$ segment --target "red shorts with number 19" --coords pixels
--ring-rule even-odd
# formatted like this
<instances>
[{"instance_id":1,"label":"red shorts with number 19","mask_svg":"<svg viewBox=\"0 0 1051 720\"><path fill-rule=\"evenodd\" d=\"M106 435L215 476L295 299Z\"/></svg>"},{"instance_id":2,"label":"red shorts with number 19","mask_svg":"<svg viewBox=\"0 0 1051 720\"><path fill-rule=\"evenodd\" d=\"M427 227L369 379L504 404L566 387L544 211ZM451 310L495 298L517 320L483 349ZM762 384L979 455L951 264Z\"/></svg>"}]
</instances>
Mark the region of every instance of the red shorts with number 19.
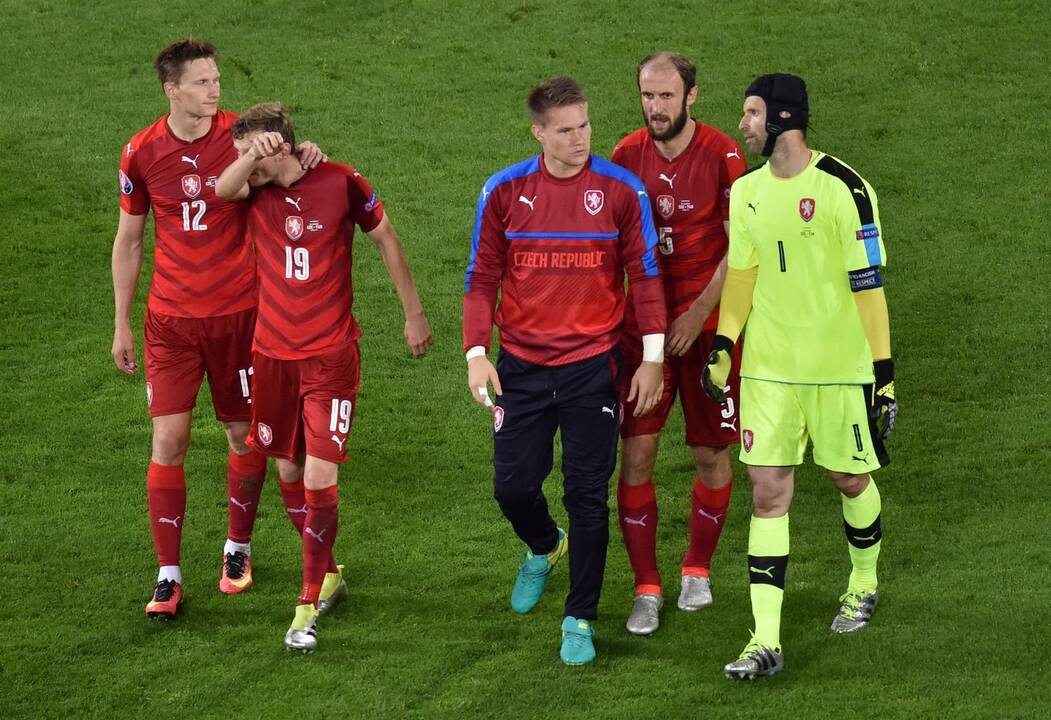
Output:
<instances>
[{"instance_id":1,"label":"red shorts with number 19","mask_svg":"<svg viewBox=\"0 0 1051 720\"><path fill-rule=\"evenodd\" d=\"M250 417L251 347L257 311L254 307L240 312L222 316L199 318L171 316L147 310L145 318L145 369L147 385L147 399L150 415L154 417L181 413L193 410L203 377L207 374L216 418L221 422L244 421Z\"/></svg>"},{"instance_id":2,"label":"red shorts with number 19","mask_svg":"<svg viewBox=\"0 0 1051 720\"><path fill-rule=\"evenodd\" d=\"M254 378L253 383L251 428L247 444L264 454L295 461L304 453L334 463L343 463L347 458L345 447L353 419L360 378L360 357L358 343L352 342L346 347L325 355L297 360L278 360L257 352L253 353Z\"/></svg>"},{"instance_id":3,"label":"red shorts with number 19","mask_svg":"<svg viewBox=\"0 0 1051 720\"><path fill-rule=\"evenodd\" d=\"M625 334L621 344L625 370L622 375L621 398L624 409L624 417L621 427L622 438L660 433L668 418L676 396L680 396L685 423L686 444L691 447L721 447L739 443L738 414L740 385L741 343L737 343L732 354L732 365L726 390L727 401L723 403L714 402L704 393L701 381L701 374L716 334L713 329L701 333L683 356L665 355L663 393L656 407L647 416L633 417L636 404L626 402L632 377L642 360L642 338Z\"/></svg>"}]
</instances>

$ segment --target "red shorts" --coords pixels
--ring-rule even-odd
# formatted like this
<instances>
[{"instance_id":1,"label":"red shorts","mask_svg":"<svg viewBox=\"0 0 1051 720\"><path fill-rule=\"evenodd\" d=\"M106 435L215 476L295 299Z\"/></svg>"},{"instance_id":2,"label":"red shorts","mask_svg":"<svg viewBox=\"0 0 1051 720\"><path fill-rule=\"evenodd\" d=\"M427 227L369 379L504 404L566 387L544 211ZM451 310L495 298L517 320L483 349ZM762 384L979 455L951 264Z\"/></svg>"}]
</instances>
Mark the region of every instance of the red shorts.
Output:
<instances>
[{"instance_id":1,"label":"red shorts","mask_svg":"<svg viewBox=\"0 0 1051 720\"><path fill-rule=\"evenodd\" d=\"M234 314L203 318L189 318L166 315L147 309L145 319L145 364L147 399L150 415L154 417L181 413L193 410L203 377L207 373L216 418L221 422L242 421L250 418L250 380L252 373L251 348L256 316L255 307Z\"/></svg>"},{"instance_id":2,"label":"red shorts","mask_svg":"<svg viewBox=\"0 0 1051 720\"><path fill-rule=\"evenodd\" d=\"M621 433L624 438L660 433L666 423L677 393L680 397L685 423L686 444L691 447L722 447L739 443L738 418L741 352L739 343L734 347L732 368L728 380L727 399L725 403L716 403L705 394L701 381L701 375L716 333L713 329L701 333L684 356L665 356L663 393L656 407L646 417L633 417L636 402L626 402L632 377L642 360L642 342L638 336L625 335L621 344L625 370L622 375L621 396L624 412Z\"/></svg>"},{"instance_id":3,"label":"red shorts","mask_svg":"<svg viewBox=\"0 0 1051 720\"><path fill-rule=\"evenodd\" d=\"M278 360L257 352L253 354L254 377L251 428L247 444L265 454L296 462L303 453L335 463L343 463L347 458L345 447L354 416L360 377L360 356L357 342L353 342L345 348L325 355L297 360Z\"/></svg>"}]
</instances>

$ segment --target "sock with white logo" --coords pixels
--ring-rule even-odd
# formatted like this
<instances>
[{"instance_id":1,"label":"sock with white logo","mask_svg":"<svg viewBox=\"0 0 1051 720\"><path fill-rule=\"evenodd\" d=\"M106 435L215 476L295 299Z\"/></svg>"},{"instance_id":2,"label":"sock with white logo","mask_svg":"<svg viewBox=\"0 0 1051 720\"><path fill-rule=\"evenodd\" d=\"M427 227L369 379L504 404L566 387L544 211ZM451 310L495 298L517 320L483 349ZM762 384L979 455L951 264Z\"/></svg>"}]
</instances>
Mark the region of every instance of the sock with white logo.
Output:
<instances>
[{"instance_id":1,"label":"sock with white logo","mask_svg":"<svg viewBox=\"0 0 1051 720\"><path fill-rule=\"evenodd\" d=\"M710 573L711 561L724 525L732 490L732 473L722 488L712 489L703 484L699 476L695 480L692 496L689 543L683 560L682 575L695 575L707 577Z\"/></svg>"},{"instance_id":2,"label":"sock with white logo","mask_svg":"<svg viewBox=\"0 0 1051 720\"><path fill-rule=\"evenodd\" d=\"M850 591L861 593L872 592L877 586L877 564L881 543L880 515L881 511L881 498L874 480L870 479L866 489L853 499L841 494L844 524L852 566L848 587Z\"/></svg>"},{"instance_id":3,"label":"sock with white logo","mask_svg":"<svg viewBox=\"0 0 1051 720\"><path fill-rule=\"evenodd\" d=\"M151 529L159 567L178 566L180 562L180 544L186 504L186 491L184 470L182 465L169 466L156 463L151 461L148 468L147 479L147 493Z\"/></svg>"},{"instance_id":4,"label":"sock with white logo","mask_svg":"<svg viewBox=\"0 0 1051 720\"><path fill-rule=\"evenodd\" d=\"M296 530L298 535L302 536L308 510L306 501L304 484L302 480L290 482L279 478L279 486L286 513ZM338 568L334 559L330 557L327 573L339 573Z\"/></svg>"},{"instance_id":5,"label":"sock with white logo","mask_svg":"<svg viewBox=\"0 0 1051 720\"><path fill-rule=\"evenodd\" d=\"M305 495L307 510L302 537L303 549L303 582L298 604L317 604L320 592L328 566L332 558L332 550L338 529L338 486L334 485L326 488L315 490L305 489Z\"/></svg>"},{"instance_id":6,"label":"sock with white logo","mask_svg":"<svg viewBox=\"0 0 1051 720\"><path fill-rule=\"evenodd\" d=\"M772 518L760 518L753 515L751 519L748 544L748 563L752 611L755 622L755 639L773 649L780 649L780 628L781 610L789 552L789 517L787 513L783 516Z\"/></svg>"},{"instance_id":7,"label":"sock with white logo","mask_svg":"<svg viewBox=\"0 0 1051 720\"><path fill-rule=\"evenodd\" d=\"M255 520L266 472L267 462L266 456L253 450L242 456L231 449L228 457L227 480L228 502L228 538L238 543L246 544L250 543Z\"/></svg>"},{"instance_id":8,"label":"sock with white logo","mask_svg":"<svg viewBox=\"0 0 1051 720\"><path fill-rule=\"evenodd\" d=\"M617 495L619 520L624 543L634 575L635 594L661 594L661 577L658 569L655 549L658 518L658 508L652 478L639 485L628 485L621 479L618 483Z\"/></svg>"}]
</instances>

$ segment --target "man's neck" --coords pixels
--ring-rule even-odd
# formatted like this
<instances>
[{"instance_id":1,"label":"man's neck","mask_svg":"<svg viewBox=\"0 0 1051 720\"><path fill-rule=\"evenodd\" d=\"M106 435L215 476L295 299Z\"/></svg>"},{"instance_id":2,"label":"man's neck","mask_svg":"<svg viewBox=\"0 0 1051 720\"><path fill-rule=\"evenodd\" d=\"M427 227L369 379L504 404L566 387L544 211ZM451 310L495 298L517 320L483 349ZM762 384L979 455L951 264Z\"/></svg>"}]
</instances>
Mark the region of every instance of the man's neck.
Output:
<instances>
[{"instance_id":1,"label":"man's neck","mask_svg":"<svg viewBox=\"0 0 1051 720\"><path fill-rule=\"evenodd\" d=\"M654 140L656 146L659 152L665 159L670 161L676 158L688 147L692 140L697 129L697 123L693 118L689 118L687 122L679 133L671 139L665 140Z\"/></svg>"},{"instance_id":2,"label":"man's neck","mask_svg":"<svg viewBox=\"0 0 1051 720\"><path fill-rule=\"evenodd\" d=\"M550 156L545 152L542 157L546 170L551 176L562 179L567 179L576 176L584 169L585 165L576 166L568 165Z\"/></svg>"},{"instance_id":3,"label":"man's neck","mask_svg":"<svg viewBox=\"0 0 1051 720\"><path fill-rule=\"evenodd\" d=\"M308 172L303 168L298 159L295 155L289 155L280 162L277 175L272 182L277 185L287 188L300 179Z\"/></svg>"},{"instance_id":4,"label":"man's neck","mask_svg":"<svg viewBox=\"0 0 1051 720\"><path fill-rule=\"evenodd\" d=\"M192 115L172 108L167 121L169 127L174 135L181 140L191 142L205 136L210 130L213 117Z\"/></svg>"},{"instance_id":5,"label":"man's neck","mask_svg":"<svg viewBox=\"0 0 1051 720\"><path fill-rule=\"evenodd\" d=\"M786 179L794 177L804 171L811 162L813 155L812 151L808 148L805 140L800 133L794 132L790 135L783 135L778 139L773 152L770 157L769 163L772 173L777 177Z\"/></svg>"}]
</instances>

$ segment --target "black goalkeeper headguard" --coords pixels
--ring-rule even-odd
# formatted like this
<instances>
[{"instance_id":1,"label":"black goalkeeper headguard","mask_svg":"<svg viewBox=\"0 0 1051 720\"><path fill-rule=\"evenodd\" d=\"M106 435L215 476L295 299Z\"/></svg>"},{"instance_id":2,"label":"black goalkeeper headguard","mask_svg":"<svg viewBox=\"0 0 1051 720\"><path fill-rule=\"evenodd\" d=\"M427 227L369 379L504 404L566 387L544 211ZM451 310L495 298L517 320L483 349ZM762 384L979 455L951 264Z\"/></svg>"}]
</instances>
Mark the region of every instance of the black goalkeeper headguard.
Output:
<instances>
[{"instance_id":1,"label":"black goalkeeper headguard","mask_svg":"<svg viewBox=\"0 0 1051 720\"><path fill-rule=\"evenodd\" d=\"M768 74L759 77L751 83L745 92L745 97L754 96L760 97L765 101L767 110L766 127L768 137L761 155L770 156L777 138L783 131L795 129L805 130L808 122L808 97L805 83L802 78L789 74ZM782 112L790 113L788 117L781 117Z\"/></svg>"}]
</instances>

